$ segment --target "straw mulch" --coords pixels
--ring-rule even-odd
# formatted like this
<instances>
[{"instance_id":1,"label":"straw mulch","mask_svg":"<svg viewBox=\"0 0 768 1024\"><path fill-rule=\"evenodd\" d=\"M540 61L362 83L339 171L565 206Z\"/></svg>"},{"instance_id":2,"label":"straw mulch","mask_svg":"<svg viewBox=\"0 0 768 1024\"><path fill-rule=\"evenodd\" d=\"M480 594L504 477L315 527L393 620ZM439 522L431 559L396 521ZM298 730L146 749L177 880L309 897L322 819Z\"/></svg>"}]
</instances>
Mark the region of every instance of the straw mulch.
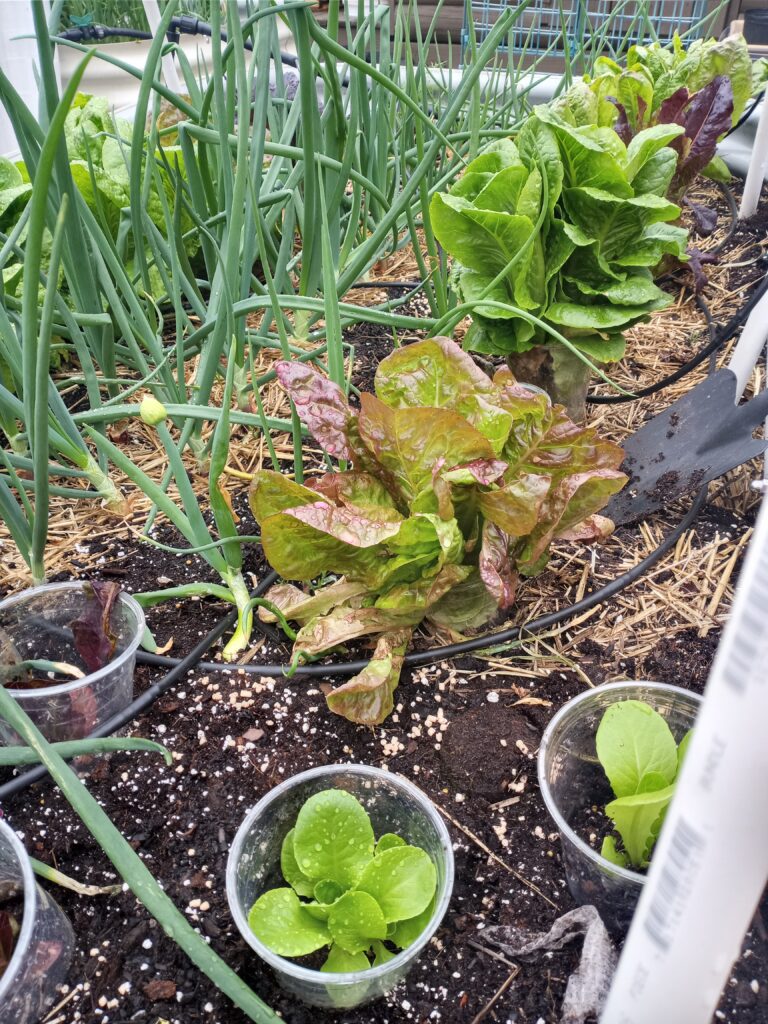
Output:
<instances>
[{"instance_id":1,"label":"straw mulch","mask_svg":"<svg viewBox=\"0 0 768 1024\"><path fill-rule=\"evenodd\" d=\"M661 638L668 642L680 634L711 646L728 614L740 560L751 533L750 523L760 499L750 482L762 474L762 465L746 464L710 486L709 503L702 516L650 573L609 602L550 632L526 639L513 650L485 656L496 672L536 679L559 667L573 670L588 684L631 675L641 679L656 656ZM651 552L686 511L691 499L683 499L652 521L620 530L599 547L565 545L555 551L547 571L523 586L510 622L520 624L571 603L626 571ZM678 295L675 304L630 332L627 359L609 370L612 379L628 389L646 386L674 371L707 342L706 321L693 295L691 275L682 270L666 288ZM47 562L50 577L73 576L89 572L90 543L96 535L115 551L138 539L149 510L149 501L118 473L115 478L126 497L126 515L117 515L91 502L52 497ZM710 278L704 296L716 324L725 323L745 301L750 285L761 277L768 239L754 231L740 231L724 259L706 269ZM706 362L679 382L648 398L616 405L592 406L590 419L607 437L620 442L647 419L705 377ZM233 427L227 488L234 498L245 492L250 474L270 461L265 438L247 427ZM134 420L111 425L108 433L146 473L159 480L167 462L153 430ZM382 302L389 297L374 280L414 280L419 276L412 251L406 248L374 267L371 288L353 290L345 300L363 305ZM0 590L7 592L29 585L26 568L0 524ZM273 381L261 390L266 415L287 417L289 407L279 386ZM188 452L184 457L204 503L208 480ZM725 215L716 234L695 243L703 250L712 249L723 236L729 220ZM278 456L291 457L291 437L286 434L273 439ZM262 350L256 372L265 373L280 354ZM757 366L747 394L763 389L765 368ZM716 200L721 211L727 209L717 191L708 189L695 199ZM720 366L727 360L728 348L717 356ZM606 394L605 384L595 389Z\"/></svg>"}]
</instances>

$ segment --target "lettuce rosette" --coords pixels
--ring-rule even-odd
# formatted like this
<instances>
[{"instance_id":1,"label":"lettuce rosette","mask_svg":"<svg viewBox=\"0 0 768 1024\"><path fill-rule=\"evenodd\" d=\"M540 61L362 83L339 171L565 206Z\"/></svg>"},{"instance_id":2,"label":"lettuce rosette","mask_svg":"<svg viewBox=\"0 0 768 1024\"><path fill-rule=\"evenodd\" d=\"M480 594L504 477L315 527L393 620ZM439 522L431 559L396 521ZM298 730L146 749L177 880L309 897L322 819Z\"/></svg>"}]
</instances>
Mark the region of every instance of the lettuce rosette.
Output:
<instances>
[{"instance_id":1,"label":"lettuce rosette","mask_svg":"<svg viewBox=\"0 0 768 1024\"><path fill-rule=\"evenodd\" d=\"M506 356L544 345L577 352L585 359L603 364L621 359L625 349L624 332L673 300L653 282L653 269L665 255L684 259L688 232L675 224L681 209L664 197L678 158L670 143L684 131L680 125L659 125L639 133L626 146L612 129L594 124L578 126L548 107L536 107L514 140L496 141L475 159L448 193L434 195L430 210L434 234L454 260L453 279L462 300L473 305L472 324L464 343L469 350Z\"/></svg>"},{"instance_id":2,"label":"lettuce rosette","mask_svg":"<svg viewBox=\"0 0 768 1024\"><path fill-rule=\"evenodd\" d=\"M481 627L513 604L520 577L537 573L547 564L551 543L558 538L592 540L608 535L613 525L598 513L627 480L618 469L624 454L618 446L598 438L596 430L577 426L543 394L519 385L505 367L491 380L456 343L441 337L400 348L378 366L374 394L362 394L359 410L351 406L342 390L309 364L277 362L276 371L305 426L328 455L352 467L318 476L301 485L274 471L259 470L251 487L250 504L260 527L265 557L283 579L265 595L274 608L259 609L264 621L276 621L275 610L299 627L294 642L295 656L316 657L361 637L376 638L373 658L363 671L327 696L330 709L357 723L378 724L390 713L403 659L414 628L424 620L457 633Z\"/></svg>"}]
</instances>

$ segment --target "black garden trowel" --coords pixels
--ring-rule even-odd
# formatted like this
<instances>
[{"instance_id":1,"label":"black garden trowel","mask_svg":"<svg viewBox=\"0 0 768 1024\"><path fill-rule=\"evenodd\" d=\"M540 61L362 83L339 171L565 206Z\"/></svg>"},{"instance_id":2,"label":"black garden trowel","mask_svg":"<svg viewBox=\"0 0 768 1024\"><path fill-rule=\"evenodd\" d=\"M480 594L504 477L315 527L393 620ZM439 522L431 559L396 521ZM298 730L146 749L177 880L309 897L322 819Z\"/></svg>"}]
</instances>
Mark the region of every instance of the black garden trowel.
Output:
<instances>
[{"instance_id":1,"label":"black garden trowel","mask_svg":"<svg viewBox=\"0 0 768 1024\"><path fill-rule=\"evenodd\" d=\"M750 314L727 367L718 370L644 425L624 443L625 458L621 468L630 478L624 489L612 498L604 512L617 524L639 520L662 508L677 497L694 490L764 452L768 446L768 439L756 439L751 435L768 417L768 388L742 405L737 404L768 337L768 291L757 303Z\"/></svg>"}]
</instances>

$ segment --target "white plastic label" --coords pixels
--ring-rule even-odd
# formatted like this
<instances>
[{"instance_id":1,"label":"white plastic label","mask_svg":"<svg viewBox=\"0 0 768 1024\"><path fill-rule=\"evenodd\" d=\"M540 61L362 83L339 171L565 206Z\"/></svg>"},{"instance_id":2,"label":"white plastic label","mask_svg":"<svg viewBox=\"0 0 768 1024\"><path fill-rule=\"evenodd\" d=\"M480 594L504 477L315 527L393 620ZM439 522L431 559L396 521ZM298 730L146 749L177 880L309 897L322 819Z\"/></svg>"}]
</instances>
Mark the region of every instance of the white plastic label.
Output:
<instances>
[{"instance_id":1,"label":"white plastic label","mask_svg":"<svg viewBox=\"0 0 768 1024\"><path fill-rule=\"evenodd\" d=\"M768 877L768 554L768 502L764 500L739 581L734 606L719 647L677 786L601 1019L602 1024L709 1024Z\"/></svg>"}]
</instances>

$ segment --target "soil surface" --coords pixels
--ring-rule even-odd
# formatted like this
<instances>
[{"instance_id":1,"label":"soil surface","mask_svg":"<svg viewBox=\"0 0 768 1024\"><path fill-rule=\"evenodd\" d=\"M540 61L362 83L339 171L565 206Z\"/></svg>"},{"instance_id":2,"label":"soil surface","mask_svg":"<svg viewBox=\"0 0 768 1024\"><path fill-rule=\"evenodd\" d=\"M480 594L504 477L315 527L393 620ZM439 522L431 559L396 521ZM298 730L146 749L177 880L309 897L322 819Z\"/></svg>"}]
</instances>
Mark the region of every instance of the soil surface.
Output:
<instances>
[{"instance_id":1,"label":"soil surface","mask_svg":"<svg viewBox=\"0 0 768 1024\"><path fill-rule=\"evenodd\" d=\"M81 760L76 765L88 787L183 912L217 952L289 1023L312 1024L327 1018L345 1024L445 1022L449 1024L556 1024L569 975L579 966L579 945L523 958L502 957L483 943L484 928L500 924L527 932L548 930L557 917L574 906L565 882L559 836L543 804L536 779L536 757L543 729L558 707L592 683L635 673L635 660L622 657L621 645L580 643L577 672L567 665L534 680L509 661L503 672L470 655L403 672L392 717L377 731L359 728L327 711L324 692L343 679L330 668L326 678L266 678L258 664L287 663L290 651L279 635L269 628L244 669L193 670L133 723L129 733L163 742L174 754L171 767L154 755L135 752ZM318 764L365 762L403 775L421 787L442 811L453 841L457 875L450 907L438 931L403 983L376 1004L332 1016L306 1007L284 992L237 932L228 909L224 881L228 849L247 811L278 782ZM68 988L49 1024L245 1024L247 1019L193 966L129 892L86 899L57 888L55 895L72 920L78 943ZM43 783L2 808L32 854L84 882L105 885L116 879L109 863L57 790ZM93 538L83 551L82 572L103 578L119 580L129 593L215 578L200 557L171 554L133 541ZM728 1024L768 1024L768 904L763 900L715 1016ZM660 639L642 665L647 677L702 691L718 643L717 628L702 636L693 628ZM191 650L228 610L212 599L186 600L151 608L147 619L160 647L172 640L172 656ZM356 387L370 390L377 363L392 348L391 336L372 325L359 325L346 333L357 351ZM694 533L702 540L730 530L742 534L749 523L710 505L698 518ZM254 586L267 572L257 545L246 546L246 579ZM256 533L256 525L242 496L234 496L242 533ZM137 666L137 693L162 677L162 669ZM621 560L600 555L601 580L619 575ZM161 526L153 535L167 544L182 544L174 530ZM596 843L602 834L599 815L587 808ZM616 534L629 547L638 534L632 526ZM215 661L223 642L218 640L208 658ZM421 633L416 648L435 642ZM766 225L761 221L754 238L764 238ZM664 585L664 571L655 575L654 586ZM366 654L364 648L350 648L349 657Z\"/></svg>"}]
</instances>

